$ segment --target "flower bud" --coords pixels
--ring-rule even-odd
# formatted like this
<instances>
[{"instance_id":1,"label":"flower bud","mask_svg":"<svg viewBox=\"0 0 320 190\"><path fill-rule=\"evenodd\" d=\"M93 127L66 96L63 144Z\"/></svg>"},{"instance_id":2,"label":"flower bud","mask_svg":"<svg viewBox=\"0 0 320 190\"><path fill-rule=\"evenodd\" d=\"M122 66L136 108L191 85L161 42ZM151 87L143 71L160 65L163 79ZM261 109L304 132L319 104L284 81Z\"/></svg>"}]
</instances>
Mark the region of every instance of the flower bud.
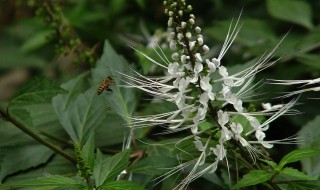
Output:
<instances>
[{"instance_id":1,"label":"flower bud","mask_svg":"<svg viewBox=\"0 0 320 190\"><path fill-rule=\"evenodd\" d=\"M201 28L197 26L195 29L195 30L198 34L201 33Z\"/></svg>"},{"instance_id":2,"label":"flower bud","mask_svg":"<svg viewBox=\"0 0 320 190\"><path fill-rule=\"evenodd\" d=\"M205 54L207 54L209 51L209 47L206 45L205 44L202 48Z\"/></svg>"},{"instance_id":3,"label":"flower bud","mask_svg":"<svg viewBox=\"0 0 320 190\"><path fill-rule=\"evenodd\" d=\"M203 38L202 37L198 37L197 39L198 43L200 46L203 45Z\"/></svg>"},{"instance_id":4,"label":"flower bud","mask_svg":"<svg viewBox=\"0 0 320 190\"><path fill-rule=\"evenodd\" d=\"M196 24L195 23L194 19L190 18L189 21L190 24L192 25Z\"/></svg>"},{"instance_id":5,"label":"flower bud","mask_svg":"<svg viewBox=\"0 0 320 190\"><path fill-rule=\"evenodd\" d=\"M184 29L185 28L187 23L185 22L181 22L181 28Z\"/></svg>"},{"instance_id":6,"label":"flower bud","mask_svg":"<svg viewBox=\"0 0 320 190\"><path fill-rule=\"evenodd\" d=\"M176 41L175 40L171 40L169 46L171 50L176 50Z\"/></svg>"},{"instance_id":7,"label":"flower bud","mask_svg":"<svg viewBox=\"0 0 320 190\"><path fill-rule=\"evenodd\" d=\"M186 34L186 38L191 39L192 35L190 32L187 32Z\"/></svg>"}]
</instances>

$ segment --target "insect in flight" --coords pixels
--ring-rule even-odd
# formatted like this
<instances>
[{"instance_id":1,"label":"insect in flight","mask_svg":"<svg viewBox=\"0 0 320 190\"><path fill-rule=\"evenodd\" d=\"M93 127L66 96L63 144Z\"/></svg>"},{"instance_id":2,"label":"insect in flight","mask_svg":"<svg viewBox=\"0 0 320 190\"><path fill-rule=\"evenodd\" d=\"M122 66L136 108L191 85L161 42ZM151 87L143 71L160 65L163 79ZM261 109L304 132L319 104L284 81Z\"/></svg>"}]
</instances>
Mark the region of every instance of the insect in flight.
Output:
<instances>
[{"instance_id":1,"label":"insect in flight","mask_svg":"<svg viewBox=\"0 0 320 190\"><path fill-rule=\"evenodd\" d=\"M113 78L110 76L108 76L101 84L99 87L97 92L99 96L104 90L108 91L112 91L113 90L109 88L111 84L115 83L114 82Z\"/></svg>"}]
</instances>

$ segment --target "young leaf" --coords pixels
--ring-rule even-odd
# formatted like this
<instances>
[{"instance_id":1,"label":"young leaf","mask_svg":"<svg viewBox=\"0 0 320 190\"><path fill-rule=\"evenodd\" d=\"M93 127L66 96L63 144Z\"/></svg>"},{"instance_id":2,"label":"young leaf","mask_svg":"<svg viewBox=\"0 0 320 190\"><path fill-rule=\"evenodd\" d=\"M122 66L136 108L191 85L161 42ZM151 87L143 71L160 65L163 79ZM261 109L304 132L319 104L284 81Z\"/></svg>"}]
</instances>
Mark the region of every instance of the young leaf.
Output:
<instances>
[{"instance_id":1,"label":"young leaf","mask_svg":"<svg viewBox=\"0 0 320 190\"><path fill-rule=\"evenodd\" d=\"M273 168L276 168L277 166L278 165L274 162L269 160L264 160L262 159L260 160L266 163Z\"/></svg>"},{"instance_id":2,"label":"young leaf","mask_svg":"<svg viewBox=\"0 0 320 190\"><path fill-rule=\"evenodd\" d=\"M50 158L53 153L50 149L42 145L36 144L28 144L23 146L17 147L10 147L10 149L6 149L6 152L0 160L0 164L1 168L0 173L0 182L9 174L11 174L21 170L24 170L32 168L44 163Z\"/></svg>"},{"instance_id":3,"label":"young leaf","mask_svg":"<svg viewBox=\"0 0 320 190\"><path fill-rule=\"evenodd\" d=\"M112 181L114 182L109 182L104 185L103 185L100 187L104 190L144 190L144 188L142 186L130 181Z\"/></svg>"},{"instance_id":4,"label":"young leaf","mask_svg":"<svg viewBox=\"0 0 320 190\"><path fill-rule=\"evenodd\" d=\"M66 90L65 90L61 88L53 81L45 77L35 77L22 87L13 97L10 102L9 106L18 106L27 105L31 104L44 102L57 95L58 94L62 93L66 93Z\"/></svg>"},{"instance_id":5,"label":"young leaf","mask_svg":"<svg viewBox=\"0 0 320 190\"><path fill-rule=\"evenodd\" d=\"M279 164L279 168L281 169L282 168L288 163L290 163L298 161L303 159L306 158L318 155L320 155L320 150L310 149L301 149L299 150L295 150L289 153L283 157Z\"/></svg>"},{"instance_id":6,"label":"young leaf","mask_svg":"<svg viewBox=\"0 0 320 190\"><path fill-rule=\"evenodd\" d=\"M60 175L50 175L52 176L41 177L34 179L18 182L17 182L10 184L6 184L0 187L0 189L4 188L13 187L47 187L45 188L54 187L79 187L83 186L83 185L76 181L70 178L65 177Z\"/></svg>"},{"instance_id":7,"label":"young leaf","mask_svg":"<svg viewBox=\"0 0 320 190\"><path fill-rule=\"evenodd\" d=\"M107 183L113 180L117 176L124 170L125 170L129 163L129 158L130 150L125 150L111 157L107 158L103 158L103 155L98 150L93 173L95 179L95 183L97 187L98 187Z\"/></svg>"},{"instance_id":8,"label":"young leaf","mask_svg":"<svg viewBox=\"0 0 320 190\"><path fill-rule=\"evenodd\" d=\"M291 22L305 27L309 29L313 29L312 18L312 10L308 3L303 1L293 0L280 0L282 1L276 0L268 0L267 2L267 6L269 14L274 17L278 19Z\"/></svg>"},{"instance_id":9,"label":"young leaf","mask_svg":"<svg viewBox=\"0 0 320 190\"><path fill-rule=\"evenodd\" d=\"M91 171L93 170L94 162L94 152L95 148L94 143L94 133L92 133L89 137L87 141L84 145L81 151L84 158L90 167Z\"/></svg>"},{"instance_id":10,"label":"young leaf","mask_svg":"<svg viewBox=\"0 0 320 190\"><path fill-rule=\"evenodd\" d=\"M248 174L244 175L242 179L236 184L231 188L234 189L238 189L240 188L249 186L259 184L265 182L270 179L273 175L273 173L271 173L261 170L251 170Z\"/></svg>"},{"instance_id":11,"label":"young leaf","mask_svg":"<svg viewBox=\"0 0 320 190\"><path fill-rule=\"evenodd\" d=\"M315 180L314 178L307 175L302 172L301 172L298 170L293 168L287 167L283 169L280 173L288 175L294 177L298 178L298 180Z\"/></svg>"}]
</instances>

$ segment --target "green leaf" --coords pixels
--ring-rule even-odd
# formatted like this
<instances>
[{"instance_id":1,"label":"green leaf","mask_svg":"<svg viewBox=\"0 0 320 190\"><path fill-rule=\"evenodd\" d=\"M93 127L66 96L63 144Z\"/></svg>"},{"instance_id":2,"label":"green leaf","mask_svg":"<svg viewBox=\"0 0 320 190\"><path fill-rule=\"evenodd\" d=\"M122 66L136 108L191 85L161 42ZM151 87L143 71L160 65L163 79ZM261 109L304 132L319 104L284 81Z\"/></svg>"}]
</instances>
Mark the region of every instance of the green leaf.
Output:
<instances>
[{"instance_id":1,"label":"green leaf","mask_svg":"<svg viewBox=\"0 0 320 190\"><path fill-rule=\"evenodd\" d=\"M305 27L308 29L312 29L313 28L312 19L312 11L310 6L307 2L303 1L295 0L280 0L282 1L276 0L267 0L267 8L270 15L278 19L291 22Z\"/></svg>"},{"instance_id":2,"label":"green leaf","mask_svg":"<svg viewBox=\"0 0 320 190\"><path fill-rule=\"evenodd\" d=\"M174 157L169 157L165 155L161 155L157 156L150 156L141 160L135 165L130 169L130 172L139 173L149 175L159 175L164 174L164 173L169 171L171 169L165 169L168 168L172 168L178 164L177 161L178 160Z\"/></svg>"},{"instance_id":3,"label":"green leaf","mask_svg":"<svg viewBox=\"0 0 320 190\"><path fill-rule=\"evenodd\" d=\"M79 187L83 186L83 185L74 180L70 178L65 177L60 175L49 175L51 176L42 177L36 178L38 179L33 179L25 181L17 182L10 184L6 184L0 187L0 189L4 188L13 187L55 187Z\"/></svg>"},{"instance_id":4,"label":"green leaf","mask_svg":"<svg viewBox=\"0 0 320 190\"><path fill-rule=\"evenodd\" d=\"M95 159L94 154L95 156L94 152L95 148L94 143L94 133L92 133L89 137L87 141L84 145L81 151L84 158L86 162L90 167L91 171L93 170L94 162L94 157Z\"/></svg>"},{"instance_id":5,"label":"green leaf","mask_svg":"<svg viewBox=\"0 0 320 190\"><path fill-rule=\"evenodd\" d=\"M142 186L130 181L115 181L107 183L106 184L101 186L103 189L108 190L144 190L144 188Z\"/></svg>"},{"instance_id":6,"label":"green leaf","mask_svg":"<svg viewBox=\"0 0 320 190\"><path fill-rule=\"evenodd\" d=\"M87 72L63 85L66 89L70 89L70 93L66 95L59 95L53 98L53 106L56 113L62 126L67 132L73 141L77 142L82 146L86 142L89 137L102 122L104 119L104 115L107 108L105 103L103 99L99 98L96 93L96 88L94 87L89 88L86 92L82 94L81 91L84 85L84 80L87 76Z\"/></svg>"},{"instance_id":7,"label":"green leaf","mask_svg":"<svg viewBox=\"0 0 320 190\"><path fill-rule=\"evenodd\" d=\"M95 143L97 147L103 147L118 144L123 144L124 134L126 134L128 130L128 128L123 127L124 121L121 116L115 113L110 110L106 110L104 113L104 118L103 122L99 125L95 132ZM136 137L136 132L135 135Z\"/></svg>"},{"instance_id":8,"label":"green leaf","mask_svg":"<svg viewBox=\"0 0 320 190\"><path fill-rule=\"evenodd\" d=\"M272 178L273 174L262 170L252 170L247 174L243 176L243 177L237 184L232 187L232 189L238 189L244 187L250 186L258 184L265 182L270 179Z\"/></svg>"},{"instance_id":9,"label":"green leaf","mask_svg":"<svg viewBox=\"0 0 320 190\"><path fill-rule=\"evenodd\" d=\"M31 128L34 128L33 122L31 117L28 111L24 109L16 108L14 108L10 110L10 116L14 118L15 120L31 130L33 129Z\"/></svg>"},{"instance_id":10,"label":"green leaf","mask_svg":"<svg viewBox=\"0 0 320 190\"><path fill-rule=\"evenodd\" d=\"M27 52L33 51L37 49L38 49L43 46L47 43L48 43L48 37L51 33L53 31L49 30L44 31L38 32L29 37L21 46L20 50L24 53L29 53Z\"/></svg>"},{"instance_id":11,"label":"green leaf","mask_svg":"<svg viewBox=\"0 0 320 190\"><path fill-rule=\"evenodd\" d=\"M11 147L5 150L5 154L3 156L0 160L0 182L9 174L11 174L21 170L24 170L32 168L44 163L52 156L53 152L48 148L42 145L36 144L28 144L30 145L26 145L17 147Z\"/></svg>"},{"instance_id":12,"label":"green leaf","mask_svg":"<svg viewBox=\"0 0 320 190\"><path fill-rule=\"evenodd\" d=\"M307 175L302 172L301 172L298 170L293 168L287 167L283 169L280 173L288 175L294 177L298 178L298 180L315 180L314 178Z\"/></svg>"},{"instance_id":13,"label":"green leaf","mask_svg":"<svg viewBox=\"0 0 320 190\"><path fill-rule=\"evenodd\" d=\"M303 55L298 55L296 59L299 62L304 64L309 67L311 68L309 69L315 69L320 70L320 55L316 54L301 54Z\"/></svg>"},{"instance_id":14,"label":"green leaf","mask_svg":"<svg viewBox=\"0 0 320 190\"><path fill-rule=\"evenodd\" d=\"M137 99L134 88L124 88L120 87L123 76L117 72L120 72L129 75L133 74L127 61L123 57L118 55L113 49L107 40L104 45L104 49L103 54L100 59L97 63L96 67L91 71L93 82L97 83L101 83L107 76L112 76L115 82L115 84L111 86L112 92L110 93L105 93L101 94L99 98L103 97L105 101L112 109L114 111L120 115L129 126L131 122L129 118L132 114L136 107Z\"/></svg>"},{"instance_id":15,"label":"green leaf","mask_svg":"<svg viewBox=\"0 0 320 190\"><path fill-rule=\"evenodd\" d=\"M264 160L262 159L260 160L266 163L273 168L273 169L277 167L277 164L275 162L268 160Z\"/></svg>"},{"instance_id":16,"label":"green leaf","mask_svg":"<svg viewBox=\"0 0 320 190\"><path fill-rule=\"evenodd\" d=\"M315 149L320 147L320 127L319 129L320 121L320 115L319 115L307 123L303 126L301 131L298 136L299 139L304 139L300 145L299 143L299 148L315 148ZM320 155L301 160L303 170L310 176L317 178L320 176Z\"/></svg>"},{"instance_id":17,"label":"green leaf","mask_svg":"<svg viewBox=\"0 0 320 190\"><path fill-rule=\"evenodd\" d=\"M0 150L3 148L10 146L10 147L26 145L27 144L29 144L34 141L32 138L26 135L20 130L11 123L6 121L0 120ZM5 151L1 151L0 152L4 152ZM2 157L0 154L0 158Z\"/></svg>"},{"instance_id":18,"label":"green leaf","mask_svg":"<svg viewBox=\"0 0 320 190\"><path fill-rule=\"evenodd\" d=\"M31 104L44 102L57 95L58 94L62 93L66 93L66 91L58 86L55 82L45 77L35 77L22 87L13 97L10 102L9 106L18 106L27 105Z\"/></svg>"},{"instance_id":19,"label":"green leaf","mask_svg":"<svg viewBox=\"0 0 320 190\"><path fill-rule=\"evenodd\" d=\"M279 164L279 168L281 169L282 168L288 163L296 162L297 161L314 156L320 155L320 150L312 149L301 149L299 150L295 150L289 153L282 158Z\"/></svg>"},{"instance_id":20,"label":"green leaf","mask_svg":"<svg viewBox=\"0 0 320 190\"><path fill-rule=\"evenodd\" d=\"M320 189L320 181L318 180L314 180L316 181L299 181L289 182L289 184L287 188L285 189L290 190L316 190Z\"/></svg>"},{"instance_id":21,"label":"green leaf","mask_svg":"<svg viewBox=\"0 0 320 190\"><path fill-rule=\"evenodd\" d=\"M108 158L104 158L101 152L98 151L93 172L94 177L96 186L98 187L107 183L113 180L124 170L125 170L129 163L129 158L130 150L125 150L113 156Z\"/></svg>"},{"instance_id":22,"label":"green leaf","mask_svg":"<svg viewBox=\"0 0 320 190\"><path fill-rule=\"evenodd\" d=\"M256 46L269 41L276 41L276 38L274 32L271 27L270 24L263 20L253 19L241 19L243 26L240 31L235 40L236 42L246 46L252 46L256 47ZM231 23L231 20L223 20L225 21L220 21L214 24L214 27L207 28L204 30L207 35L212 37L213 38L222 42L225 40L227 33Z\"/></svg>"}]
</instances>

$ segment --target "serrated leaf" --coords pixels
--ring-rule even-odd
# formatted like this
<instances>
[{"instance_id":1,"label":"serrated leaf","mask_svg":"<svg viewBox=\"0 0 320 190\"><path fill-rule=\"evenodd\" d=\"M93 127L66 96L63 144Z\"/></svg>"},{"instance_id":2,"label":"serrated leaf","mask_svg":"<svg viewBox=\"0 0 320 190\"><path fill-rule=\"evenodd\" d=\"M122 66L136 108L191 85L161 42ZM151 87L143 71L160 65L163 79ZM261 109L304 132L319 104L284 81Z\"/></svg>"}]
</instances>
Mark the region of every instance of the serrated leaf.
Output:
<instances>
[{"instance_id":1,"label":"serrated leaf","mask_svg":"<svg viewBox=\"0 0 320 190\"><path fill-rule=\"evenodd\" d=\"M95 183L97 187L98 187L107 183L113 180L124 170L125 170L129 163L129 158L130 150L125 150L111 157L105 158L103 156L98 150L97 155L97 156L93 173L95 179Z\"/></svg>"},{"instance_id":2,"label":"serrated leaf","mask_svg":"<svg viewBox=\"0 0 320 190\"><path fill-rule=\"evenodd\" d=\"M270 179L272 178L273 174L262 170L252 170L247 174L243 176L243 177L237 184L232 187L232 189L238 189L244 187L250 186L258 184L265 182Z\"/></svg>"},{"instance_id":3,"label":"serrated leaf","mask_svg":"<svg viewBox=\"0 0 320 190\"><path fill-rule=\"evenodd\" d=\"M309 29L313 29L312 18L312 10L310 6L307 2L303 1L295 0L280 0L282 1L276 0L267 0L267 8L270 15L278 19L291 22L305 27Z\"/></svg>"},{"instance_id":4,"label":"serrated leaf","mask_svg":"<svg viewBox=\"0 0 320 190\"><path fill-rule=\"evenodd\" d=\"M303 126L298 136L299 139L304 139L304 140L300 145L299 143L299 148L319 148L320 146L320 127L319 129L320 121L320 115L319 115L312 120L311 120ZM301 160L303 170L310 176L317 178L320 176L320 163L319 165L320 159L320 155Z\"/></svg>"},{"instance_id":5,"label":"serrated leaf","mask_svg":"<svg viewBox=\"0 0 320 190\"><path fill-rule=\"evenodd\" d=\"M320 155L320 150L312 149L301 149L299 150L295 150L289 153L282 158L279 164L279 168L281 169L282 168L288 163L296 162L297 161L314 156Z\"/></svg>"},{"instance_id":6,"label":"serrated leaf","mask_svg":"<svg viewBox=\"0 0 320 190\"><path fill-rule=\"evenodd\" d=\"M316 180L312 177L311 177L296 169L288 167L287 167L283 169L282 169L280 173L288 175L292 177L295 177L299 179L297 180Z\"/></svg>"},{"instance_id":7,"label":"serrated leaf","mask_svg":"<svg viewBox=\"0 0 320 190\"><path fill-rule=\"evenodd\" d=\"M61 88L53 81L45 77L35 77L27 83L15 94L11 100L9 105L10 107L14 106L18 106L27 105L31 104L44 102L57 95L58 94L62 93L66 93L66 90L65 90Z\"/></svg>"},{"instance_id":8,"label":"serrated leaf","mask_svg":"<svg viewBox=\"0 0 320 190\"><path fill-rule=\"evenodd\" d=\"M4 188L13 187L55 187L79 187L83 186L83 185L74 180L70 178L65 177L60 175L52 175L50 176L42 177L25 181L17 182L10 184L6 184L1 187L0 188L0 189Z\"/></svg>"},{"instance_id":9,"label":"serrated leaf","mask_svg":"<svg viewBox=\"0 0 320 190\"><path fill-rule=\"evenodd\" d=\"M24 170L32 168L44 163L50 158L53 153L50 149L42 145L36 144L28 144L30 145L26 145L17 147L10 147L10 149L6 149L5 151L5 155L0 159L0 168L1 166L0 175L0 182L9 174L11 174L21 170Z\"/></svg>"},{"instance_id":10,"label":"serrated leaf","mask_svg":"<svg viewBox=\"0 0 320 190\"><path fill-rule=\"evenodd\" d=\"M114 111L120 115L129 126L131 122L129 118L132 114L135 108L137 101L135 90L132 88L124 88L120 87L121 83L122 76L118 72L124 73L130 75L132 74L132 70L131 70L129 65L125 59L121 56L116 53L107 40L104 45L104 49L103 53L96 66L91 72L94 83L100 83L108 76L112 76L115 82L115 84L111 86L112 92L110 93L104 93L100 95L100 98L103 97L105 101L112 109Z\"/></svg>"},{"instance_id":11,"label":"serrated leaf","mask_svg":"<svg viewBox=\"0 0 320 190\"><path fill-rule=\"evenodd\" d=\"M107 183L106 184L101 186L104 190L144 190L144 188L140 185L136 183L129 181L115 181Z\"/></svg>"},{"instance_id":12,"label":"serrated leaf","mask_svg":"<svg viewBox=\"0 0 320 190\"><path fill-rule=\"evenodd\" d=\"M106 105L103 100L96 95L96 88L92 87L85 92L86 93L81 93L84 88L84 84L88 73L84 73L78 77L62 85L62 86L70 91L70 93L66 95L59 95L53 98L53 106L61 124L73 141L77 142L82 146L86 142L88 138L102 122L104 119L104 114L107 109Z\"/></svg>"},{"instance_id":13,"label":"serrated leaf","mask_svg":"<svg viewBox=\"0 0 320 190\"><path fill-rule=\"evenodd\" d=\"M92 133L89 137L87 141L84 145L81 151L84 158L86 162L90 167L91 171L93 170L94 162L94 157L95 159L94 154L95 156L94 152L95 148L94 143L94 133Z\"/></svg>"}]
</instances>

